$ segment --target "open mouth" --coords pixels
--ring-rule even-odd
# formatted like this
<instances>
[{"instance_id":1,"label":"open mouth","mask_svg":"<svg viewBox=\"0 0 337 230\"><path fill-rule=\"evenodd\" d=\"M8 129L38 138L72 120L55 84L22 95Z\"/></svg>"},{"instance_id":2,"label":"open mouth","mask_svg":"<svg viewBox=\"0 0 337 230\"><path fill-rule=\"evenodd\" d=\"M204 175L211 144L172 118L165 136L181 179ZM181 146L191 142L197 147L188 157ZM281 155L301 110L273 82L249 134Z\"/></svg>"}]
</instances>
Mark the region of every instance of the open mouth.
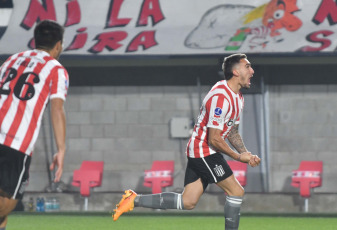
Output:
<instances>
[{"instance_id":1,"label":"open mouth","mask_svg":"<svg viewBox=\"0 0 337 230\"><path fill-rule=\"evenodd\" d=\"M251 78L254 76L252 75L248 80L249 86L251 83Z\"/></svg>"}]
</instances>

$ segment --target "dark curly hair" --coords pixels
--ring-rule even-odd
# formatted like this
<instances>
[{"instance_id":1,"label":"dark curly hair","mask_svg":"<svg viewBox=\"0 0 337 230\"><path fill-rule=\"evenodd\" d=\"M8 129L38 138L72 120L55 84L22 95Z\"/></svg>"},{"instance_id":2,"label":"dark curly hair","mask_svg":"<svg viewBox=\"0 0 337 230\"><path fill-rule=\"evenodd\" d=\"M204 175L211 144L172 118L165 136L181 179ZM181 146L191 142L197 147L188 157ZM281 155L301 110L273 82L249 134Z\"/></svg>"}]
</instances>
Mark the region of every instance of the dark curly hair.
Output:
<instances>
[{"instance_id":1,"label":"dark curly hair","mask_svg":"<svg viewBox=\"0 0 337 230\"><path fill-rule=\"evenodd\" d=\"M56 22L54 21L48 20L44 20L40 22L39 22L35 28L34 31L35 46L39 49L50 50L54 47L57 42L59 41L63 42L63 40L64 28Z\"/></svg>"},{"instance_id":2,"label":"dark curly hair","mask_svg":"<svg viewBox=\"0 0 337 230\"><path fill-rule=\"evenodd\" d=\"M237 54L233 54L227 57L225 57L222 65L222 69L224 73L225 79L228 80L232 78L233 76L233 66L239 63L241 59L244 59L248 57L244 54L239 53Z\"/></svg>"}]
</instances>

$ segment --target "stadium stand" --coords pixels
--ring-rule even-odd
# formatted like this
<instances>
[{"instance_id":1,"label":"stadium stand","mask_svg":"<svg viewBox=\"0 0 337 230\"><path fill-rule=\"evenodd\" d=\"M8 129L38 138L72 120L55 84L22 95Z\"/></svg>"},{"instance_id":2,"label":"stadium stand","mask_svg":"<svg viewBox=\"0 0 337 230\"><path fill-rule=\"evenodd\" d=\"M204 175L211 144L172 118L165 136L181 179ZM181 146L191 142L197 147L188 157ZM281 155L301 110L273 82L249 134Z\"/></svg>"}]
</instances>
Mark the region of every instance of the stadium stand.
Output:
<instances>
[{"instance_id":1,"label":"stadium stand","mask_svg":"<svg viewBox=\"0 0 337 230\"><path fill-rule=\"evenodd\" d=\"M242 186L244 187L246 185L247 181L247 164L236 161L227 161L227 162L232 170L234 175L241 185Z\"/></svg>"},{"instance_id":2,"label":"stadium stand","mask_svg":"<svg viewBox=\"0 0 337 230\"><path fill-rule=\"evenodd\" d=\"M104 161L83 161L79 170L74 170L73 177L72 185L76 187L80 187L80 193L82 197L85 197L84 209L87 210L88 208L88 198L90 195L90 188L97 187L101 186L102 182L103 174Z\"/></svg>"},{"instance_id":3,"label":"stadium stand","mask_svg":"<svg viewBox=\"0 0 337 230\"><path fill-rule=\"evenodd\" d=\"M308 210L308 199L311 195L311 189L316 187L320 187L322 186L322 182L323 162L321 161L301 161L298 169L292 171L292 181L291 185L294 187L300 188L300 196L305 198L305 212L309 211Z\"/></svg>"},{"instance_id":4,"label":"stadium stand","mask_svg":"<svg viewBox=\"0 0 337 230\"><path fill-rule=\"evenodd\" d=\"M160 193L162 192L162 188L166 187L171 186L173 185L174 163L174 161L153 161L153 162L152 166L150 170L145 170L144 183L142 184L146 187L151 187L152 189L152 194Z\"/></svg>"}]
</instances>

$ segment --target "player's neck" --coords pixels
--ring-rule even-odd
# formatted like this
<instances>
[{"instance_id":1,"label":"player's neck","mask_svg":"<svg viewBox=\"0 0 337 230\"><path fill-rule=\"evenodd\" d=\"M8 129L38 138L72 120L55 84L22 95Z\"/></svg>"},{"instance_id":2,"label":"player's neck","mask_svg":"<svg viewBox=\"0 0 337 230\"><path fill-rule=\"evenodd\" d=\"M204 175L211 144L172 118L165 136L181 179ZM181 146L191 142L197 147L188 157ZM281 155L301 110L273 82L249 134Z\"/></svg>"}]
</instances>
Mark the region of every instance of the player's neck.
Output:
<instances>
[{"instance_id":1,"label":"player's neck","mask_svg":"<svg viewBox=\"0 0 337 230\"><path fill-rule=\"evenodd\" d=\"M36 50L38 50L43 51L47 53L51 56L52 56L50 50L48 50L41 48L36 48Z\"/></svg>"},{"instance_id":2,"label":"player's neck","mask_svg":"<svg viewBox=\"0 0 337 230\"><path fill-rule=\"evenodd\" d=\"M238 94L240 90L241 87L240 84L236 83L234 78L229 79L231 80L227 80L227 83L229 87L234 93Z\"/></svg>"},{"instance_id":3,"label":"player's neck","mask_svg":"<svg viewBox=\"0 0 337 230\"><path fill-rule=\"evenodd\" d=\"M58 59L60 55L61 52L59 51L62 50L62 44L63 43L59 42L57 43L56 43L54 47L51 49L47 49L43 47L36 48L39 50L45 51L47 53L52 57L55 59Z\"/></svg>"}]
</instances>

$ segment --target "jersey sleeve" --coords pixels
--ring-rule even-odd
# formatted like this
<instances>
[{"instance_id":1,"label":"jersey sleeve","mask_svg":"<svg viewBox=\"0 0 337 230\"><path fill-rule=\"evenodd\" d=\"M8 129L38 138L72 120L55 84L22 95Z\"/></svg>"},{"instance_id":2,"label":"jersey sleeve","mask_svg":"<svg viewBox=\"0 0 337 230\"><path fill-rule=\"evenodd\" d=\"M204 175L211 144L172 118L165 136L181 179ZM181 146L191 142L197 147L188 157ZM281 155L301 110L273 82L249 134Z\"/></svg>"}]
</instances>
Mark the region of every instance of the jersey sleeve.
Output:
<instances>
[{"instance_id":1,"label":"jersey sleeve","mask_svg":"<svg viewBox=\"0 0 337 230\"><path fill-rule=\"evenodd\" d=\"M51 94L50 99L59 98L65 100L66 98L69 85L69 77L67 72L66 69L62 68L59 68L54 71L53 76L51 82Z\"/></svg>"},{"instance_id":2,"label":"jersey sleeve","mask_svg":"<svg viewBox=\"0 0 337 230\"><path fill-rule=\"evenodd\" d=\"M206 104L206 110L208 111L209 115L208 124L207 122L207 127L212 128L223 130L225 122L225 117L229 109L229 104L227 100L224 95L215 95L208 101L210 102Z\"/></svg>"}]
</instances>

